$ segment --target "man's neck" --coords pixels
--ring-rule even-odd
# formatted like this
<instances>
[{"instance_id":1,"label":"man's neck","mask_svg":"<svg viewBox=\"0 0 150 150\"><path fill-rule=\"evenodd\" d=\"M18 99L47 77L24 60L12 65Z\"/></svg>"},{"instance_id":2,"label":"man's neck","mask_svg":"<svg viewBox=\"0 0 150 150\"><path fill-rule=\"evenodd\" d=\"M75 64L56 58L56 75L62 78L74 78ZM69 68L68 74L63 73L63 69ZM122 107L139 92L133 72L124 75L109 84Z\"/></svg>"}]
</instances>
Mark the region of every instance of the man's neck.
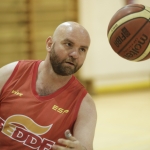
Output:
<instances>
[{"instance_id":1,"label":"man's neck","mask_svg":"<svg viewBox=\"0 0 150 150\"><path fill-rule=\"evenodd\" d=\"M44 61L42 62L41 62L39 66L37 78L36 83L36 90L39 95L44 96L48 95L53 93L68 83L69 80L71 79L72 75L68 76L62 76L58 75L52 70L51 66L46 65Z\"/></svg>"}]
</instances>

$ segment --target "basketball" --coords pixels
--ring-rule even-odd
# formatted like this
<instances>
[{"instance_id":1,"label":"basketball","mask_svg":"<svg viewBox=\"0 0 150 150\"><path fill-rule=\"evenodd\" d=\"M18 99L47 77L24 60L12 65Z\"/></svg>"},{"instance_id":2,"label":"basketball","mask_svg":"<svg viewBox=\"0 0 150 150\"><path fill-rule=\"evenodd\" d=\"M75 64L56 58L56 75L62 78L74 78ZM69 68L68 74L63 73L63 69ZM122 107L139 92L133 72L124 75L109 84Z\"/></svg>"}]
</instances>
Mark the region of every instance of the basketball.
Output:
<instances>
[{"instance_id":1,"label":"basketball","mask_svg":"<svg viewBox=\"0 0 150 150\"><path fill-rule=\"evenodd\" d=\"M125 59L132 61L141 61L146 60L150 58L150 7L145 6L141 4L129 4L118 10L112 17L108 25L107 34L108 40L111 47L118 55Z\"/></svg>"}]
</instances>

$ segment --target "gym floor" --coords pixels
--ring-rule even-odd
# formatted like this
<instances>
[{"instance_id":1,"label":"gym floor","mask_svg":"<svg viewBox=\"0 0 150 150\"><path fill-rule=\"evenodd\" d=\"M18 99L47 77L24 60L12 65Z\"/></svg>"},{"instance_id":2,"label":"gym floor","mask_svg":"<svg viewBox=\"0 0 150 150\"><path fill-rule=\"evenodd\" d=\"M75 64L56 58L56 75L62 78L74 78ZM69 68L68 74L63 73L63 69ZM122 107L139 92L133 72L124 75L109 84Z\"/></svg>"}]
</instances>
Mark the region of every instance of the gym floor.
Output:
<instances>
[{"instance_id":1,"label":"gym floor","mask_svg":"<svg viewBox=\"0 0 150 150\"><path fill-rule=\"evenodd\" d=\"M106 95L93 96L93 98L95 102L98 114L98 118L95 135L94 142L94 150L150 150L150 89L146 89L148 90L140 90L132 92L105 94Z\"/></svg>"}]
</instances>

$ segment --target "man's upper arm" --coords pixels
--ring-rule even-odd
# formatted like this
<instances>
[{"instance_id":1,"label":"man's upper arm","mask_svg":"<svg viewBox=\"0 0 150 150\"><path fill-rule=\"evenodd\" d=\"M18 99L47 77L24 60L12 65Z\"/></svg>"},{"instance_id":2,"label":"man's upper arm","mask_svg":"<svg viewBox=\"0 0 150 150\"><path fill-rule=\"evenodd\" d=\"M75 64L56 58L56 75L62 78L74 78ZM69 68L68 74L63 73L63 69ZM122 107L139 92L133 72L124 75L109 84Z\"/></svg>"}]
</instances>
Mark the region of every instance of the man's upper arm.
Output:
<instances>
[{"instance_id":1,"label":"man's upper arm","mask_svg":"<svg viewBox=\"0 0 150 150\"><path fill-rule=\"evenodd\" d=\"M78 116L74 127L74 131L73 135L81 142L81 144L87 148L87 150L92 150L93 148L93 142L95 131L96 124L97 118L97 114L95 105L94 101L93 101L91 96L88 93L83 100L81 104L81 106L79 110Z\"/></svg>"},{"instance_id":2,"label":"man's upper arm","mask_svg":"<svg viewBox=\"0 0 150 150\"><path fill-rule=\"evenodd\" d=\"M9 78L12 73L18 62L15 62L8 64L4 66L1 68L0 69L0 92L2 88L6 82Z\"/></svg>"}]
</instances>

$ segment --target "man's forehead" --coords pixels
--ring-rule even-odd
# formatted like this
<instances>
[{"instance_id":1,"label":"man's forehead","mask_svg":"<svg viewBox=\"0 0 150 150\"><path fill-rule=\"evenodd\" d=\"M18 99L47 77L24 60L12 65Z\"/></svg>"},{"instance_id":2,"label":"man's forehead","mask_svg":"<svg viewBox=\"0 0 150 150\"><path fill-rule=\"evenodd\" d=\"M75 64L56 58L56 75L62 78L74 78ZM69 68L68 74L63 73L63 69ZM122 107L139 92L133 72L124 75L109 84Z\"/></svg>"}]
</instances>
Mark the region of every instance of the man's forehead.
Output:
<instances>
[{"instance_id":1,"label":"man's forehead","mask_svg":"<svg viewBox=\"0 0 150 150\"><path fill-rule=\"evenodd\" d=\"M62 24L56 29L56 30L53 36L53 37L55 40L64 41L69 41L73 43L76 43L82 45L89 46L90 42L90 38L88 33L83 27L78 24L74 23L73 24L71 23L70 25L70 22L66 22Z\"/></svg>"},{"instance_id":2,"label":"man's forehead","mask_svg":"<svg viewBox=\"0 0 150 150\"><path fill-rule=\"evenodd\" d=\"M89 45L88 46L87 42L83 42L80 40L77 41L71 38L66 38L62 40L65 42L69 42L73 44L79 44L81 46L79 47L83 47L87 49L88 49Z\"/></svg>"}]
</instances>

